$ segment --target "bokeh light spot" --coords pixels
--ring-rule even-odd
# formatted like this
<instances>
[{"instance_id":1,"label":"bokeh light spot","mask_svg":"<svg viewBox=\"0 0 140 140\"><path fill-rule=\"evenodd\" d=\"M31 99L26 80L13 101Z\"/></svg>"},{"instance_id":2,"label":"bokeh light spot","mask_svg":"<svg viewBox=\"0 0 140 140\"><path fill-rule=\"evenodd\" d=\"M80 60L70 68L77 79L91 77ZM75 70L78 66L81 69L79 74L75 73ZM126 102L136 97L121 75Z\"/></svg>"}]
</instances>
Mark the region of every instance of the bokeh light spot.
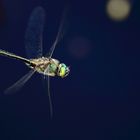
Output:
<instances>
[{"instance_id":1,"label":"bokeh light spot","mask_svg":"<svg viewBox=\"0 0 140 140\"><path fill-rule=\"evenodd\" d=\"M131 4L129 0L109 0L107 3L107 8L106 6L107 13L111 19L115 20L116 21L120 21L124 20L129 16L131 9Z\"/></svg>"},{"instance_id":2,"label":"bokeh light spot","mask_svg":"<svg viewBox=\"0 0 140 140\"><path fill-rule=\"evenodd\" d=\"M83 59L88 56L91 50L92 46L92 44L90 40L83 37L76 37L74 38L69 41L68 48L70 54L74 57L78 59Z\"/></svg>"}]
</instances>

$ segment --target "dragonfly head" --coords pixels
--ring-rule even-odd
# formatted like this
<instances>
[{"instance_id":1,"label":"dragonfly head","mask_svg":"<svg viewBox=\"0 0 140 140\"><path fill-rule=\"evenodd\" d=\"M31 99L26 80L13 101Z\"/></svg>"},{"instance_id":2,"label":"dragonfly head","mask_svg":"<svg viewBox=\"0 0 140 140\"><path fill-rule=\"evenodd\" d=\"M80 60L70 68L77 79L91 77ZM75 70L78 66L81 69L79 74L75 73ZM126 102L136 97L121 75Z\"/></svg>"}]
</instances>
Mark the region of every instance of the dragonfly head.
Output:
<instances>
[{"instance_id":1,"label":"dragonfly head","mask_svg":"<svg viewBox=\"0 0 140 140\"><path fill-rule=\"evenodd\" d=\"M64 63L60 63L58 67L57 75L63 78L67 76L68 76L68 75L70 71L69 67L67 67Z\"/></svg>"}]
</instances>

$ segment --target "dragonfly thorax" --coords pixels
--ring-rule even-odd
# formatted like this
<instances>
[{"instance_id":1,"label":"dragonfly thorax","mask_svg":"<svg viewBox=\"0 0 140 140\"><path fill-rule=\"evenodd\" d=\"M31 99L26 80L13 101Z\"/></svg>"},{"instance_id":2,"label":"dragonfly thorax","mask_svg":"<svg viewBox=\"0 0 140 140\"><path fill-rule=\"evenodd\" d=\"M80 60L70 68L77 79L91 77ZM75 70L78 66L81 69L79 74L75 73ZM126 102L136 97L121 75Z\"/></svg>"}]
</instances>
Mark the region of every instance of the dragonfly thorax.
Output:
<instances>
[{"instance_id":1,"label":"dragonfly thorax","mask_svg":"<svg viewBox=\"0 0 140 140\"><path fill-rule=\"evenodd\" d=\"M57 59L50 58L50 59L46 57L42 57L40 58L34 59L30 59L32 65L27 64L30 68L34 69L39 73L45 75L54 76L58 75L57 76L63 77L62 78L67 76L68 75L70 70L69 67L67 67L64 63L60 63Z\"/></svg>"},{"instance_id":2,"label":"dragonfly thorax","mask_svg":"<svg viewBox=\"0 0 140 140\"><path fill-rule=\"evenodd\" d=\"M50 59L46 57L43 57L35 59L30 59L31 65L29 64L27 64L29 67L35 70L39 73L44 75L55 76L57 72L56 72L59 65L59 61L55 59Z\"/></svg>"}]
</instances>

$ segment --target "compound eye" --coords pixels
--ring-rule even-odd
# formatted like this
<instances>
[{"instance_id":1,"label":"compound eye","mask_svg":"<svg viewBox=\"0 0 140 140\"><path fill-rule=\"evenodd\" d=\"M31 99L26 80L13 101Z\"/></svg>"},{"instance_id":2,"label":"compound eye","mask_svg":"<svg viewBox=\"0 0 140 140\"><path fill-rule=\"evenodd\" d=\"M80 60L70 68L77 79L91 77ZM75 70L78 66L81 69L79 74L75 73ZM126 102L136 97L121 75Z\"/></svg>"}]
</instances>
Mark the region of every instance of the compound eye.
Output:
<instances>
[{"instance_id":1,"label":"compound eye","mask_svg":"<svg viewBox=\"0 0 140 140\"><path fill-rule=\"evenodd\" d=\"M63 77L65 76L66 72L66 71L65 67L61 67L59 73L60 76Z\"/></svg>"}]
</instances>

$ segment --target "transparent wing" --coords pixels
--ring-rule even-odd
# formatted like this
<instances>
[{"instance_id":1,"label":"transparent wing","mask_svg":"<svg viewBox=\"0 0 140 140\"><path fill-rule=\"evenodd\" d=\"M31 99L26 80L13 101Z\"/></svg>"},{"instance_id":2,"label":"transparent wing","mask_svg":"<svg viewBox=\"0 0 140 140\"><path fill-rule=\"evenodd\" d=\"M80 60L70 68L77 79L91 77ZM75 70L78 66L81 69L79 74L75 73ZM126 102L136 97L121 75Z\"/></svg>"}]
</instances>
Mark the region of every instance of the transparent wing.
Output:
<instances>
[{"instance_id":1,"label":"transparent wing","mask_svg":"<svg viewBox=\"0 0 140 140\"><path fill-rule=\"evenodd\" d=\"M66 6L66 10L65 8L64 10L61 21L59 27L57 35L55 40L52 46L49 51L50 52L45 55L50 58L51 58L54 52L55 48L59 41L63 38L65 30L64 31L65 19L68 8Z\"/></svg>"},{"instance_id":2,"label":"transparent wing","mask_svg":"<svg viewBox=\"0 0 140 140\"><path fill-rule=\"evenodd\" d=\"M35 8L31 14L25 34L25 46L28 59L29 58L37 58L42 56L42 45L43 31L45 19L45 11L42 7L39 7Z\"/></svg>"},{"instance_id":3,"label":"transparent wing","mask_svg":"<svg viewBox=\"0 0 140 140\"><path fill-rule=\"evenodd\" d=\"M47 85L48 91L48 95L50 108L50 115L52 119L53 113L53 109L51 96L50 87L50 76L45 77L47 78L47 82L48 86Z\"/></svg>"},{"instance_id":4,"label":"transparent wing","mask_svg":"<svg viewBox=\"0 0 140 140\"><path fill-rule=\"evenodd\" d=\"M12 94L18 92L24 85L31 77L35 72L35 70L30 70L29 72L20 79L14 84L4 91L4 94Z\"/></svg>"},{"instance_id":5,"label":"transparent wing","mask_svg":"<svg viewBox=\"0 0 140 140\"><path fill-rule=\"evenodd\" d=\"M44 89L48 94L49 101L50 113L51 119L53 115L53 108L51 96L50 87L50 76L49 75L47 76L42 75L42 78ZM49 68L48 66L48 70L49 72ZM47 85L47 86L46 87L46 85Z\"/></svg>"}]
</instances>

